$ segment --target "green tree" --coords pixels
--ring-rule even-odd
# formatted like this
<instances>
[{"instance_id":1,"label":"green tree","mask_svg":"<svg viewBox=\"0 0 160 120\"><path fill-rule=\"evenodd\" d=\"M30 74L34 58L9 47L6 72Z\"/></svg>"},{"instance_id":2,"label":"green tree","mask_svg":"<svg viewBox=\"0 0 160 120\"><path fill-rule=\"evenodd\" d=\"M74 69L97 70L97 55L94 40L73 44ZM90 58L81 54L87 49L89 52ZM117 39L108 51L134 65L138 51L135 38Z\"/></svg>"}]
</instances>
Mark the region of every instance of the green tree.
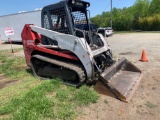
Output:
<instances>
[{"instance_id":1,"label":"green tree","mask_svg":"<svg viewBox=\"0 0 160 120\"><path fill-rule=\"evenodd\" d=\"M133 13L134 17L133 24L133 29L138 29L139 28L138 23L139 16L140 17L146 17L148 15L148 11L150 3L150 1L148 0L137 0L133 6Z\"/></svg>"},{"instance_id":2,"label":"green tree","mask_svg":"<svg viewBox=\"0 0 160 120\"><path fill-rule=\"evenodd\" d=\"M157 14L160 13L160 0L152 0L150 5L149 8L149 15Z\"/></svg>"},{"instance_id":3,"label":"green tree","mask_svg":"<svg viewBox=\"0 0 160 120\"><path fill-rule=\"evenodd\" d=\"M113 8L113 12L112 10L113 16L113 29L116 30L120 31L121 30L138 30L136 29L145 30L160 30L160 0L136 0L136 1L133 6L127 8L125 7L121 9ZM97 27L105 27L110 26L110 12L104 12L100 15L98 15L90 19Z\"/></svg>"}]
</instances>

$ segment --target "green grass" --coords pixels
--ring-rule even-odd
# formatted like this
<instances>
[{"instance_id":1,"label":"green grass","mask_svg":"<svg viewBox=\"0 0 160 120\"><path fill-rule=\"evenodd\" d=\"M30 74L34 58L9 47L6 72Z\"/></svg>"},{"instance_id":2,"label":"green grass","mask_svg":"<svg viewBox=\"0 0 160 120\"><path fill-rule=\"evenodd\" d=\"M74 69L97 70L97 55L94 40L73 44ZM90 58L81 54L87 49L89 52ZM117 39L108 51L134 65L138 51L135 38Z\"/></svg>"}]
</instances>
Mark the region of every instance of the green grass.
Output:
<instances>
[{"instance_id":1,"label":"green grass","mask_svg":"<svg viewBox=\"0 0 160 120\"><path fill-rule=\"evenodd\" d=\"M84 85L78 89L62 84L58 78L53 80L47 80L43 81L38 79L33 76L31 71L30 68L26 67L25 59L21 57L17 57L13 55L9 55L7 54L11 51L1 51L0 58L0 74L4 74L8 80L19 80L13 84L10 84L0 90L0 119L25 120L34 120L55 119L59 119L66 120L75 119L77 116L79 112L77 109L80 106L86 106L90 104L95 103L98 99L98 95L94 90L92 87L89 87ZM17 51L21 50L22 49L17 49Z\"/></svg>"},{"instance_id":2,"label":"green grass","mask_svg":"<svg viewBox=\"0 0 160 120\"><path fill-rule=\"evenodd\" d=\"M97 93L93 91L86 86L82 86L81 89L80 89L76 91L73 99L75 100L76 104L81 105L79 106L87 105L91 102L92 103L96 103L97 97L98 99Z\"/></svg>"}]
</instances>

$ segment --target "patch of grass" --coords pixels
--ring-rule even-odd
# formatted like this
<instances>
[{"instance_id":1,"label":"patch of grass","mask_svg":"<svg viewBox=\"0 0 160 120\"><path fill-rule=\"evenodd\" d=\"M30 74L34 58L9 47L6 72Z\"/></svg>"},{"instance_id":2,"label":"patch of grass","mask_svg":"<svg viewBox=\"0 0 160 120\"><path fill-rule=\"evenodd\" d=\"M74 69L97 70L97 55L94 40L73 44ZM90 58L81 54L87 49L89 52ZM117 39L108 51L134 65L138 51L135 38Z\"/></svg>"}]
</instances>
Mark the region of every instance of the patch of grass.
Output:
<instances>
[{"instance_id":1,"label":"patch of grass","mask_svg":"<svg viewBox=\"0 0 160 120\"><path fill-rule=\"evenodd\" d=\"M0 54L0 62L1 62L3 63L0 68L0 73L4 73L6 77L7 76L10 77L14 79L14 78L18 78L19 75L23 75L22 72L23 71L24 74L24 68L23 70L19 71L17 68L19 67L17 66L20 66L25 63L25 59L24 58L14 57L16 56L11 56L7 54L7 51L1 51L2 54Z\"/></svg>"},{"instance_id":2,"label":"patch of grass","mask_svg":"<svg viewBox=\"0 0 160 120\"><path fill-rule=\"evenodd\" d=\"M41 115L41 117L45 116L45 115L48 111L53 104L54 106L54 101L49 99L44 95L48 92L54 91L60 87L60 83L58 81L52 80L48 80L50 81L46 81L40 85L30 90L25 94L19 98L14 98L5 106L0 108L0 113L1 115L11 113L13 112L13 119L17 120L18 119L24 119L24 118L28 120L32 119L37 118L37 115ZM30 114L32 113L36 114L34 115Z\"/></svg>"},{"instance_id":3,"label":"patch of grass","mask_svg":"<svg viewBox=\"0 0 160 120\"><path fill-rule=\"evenodd\" d=\"M69 94L68 90L63 89L59 89L58 91L57 89L56 97L60 102L64 102L70 100L69 98Z\"/></svg>"},{"instance_id":4,"label":"patch of grass","mask_svg":"<svg viewBox=\"0 0 160 120\"><path fill-rule=\"evenodd\" d=\"M96 102L98 99L98 94L94 91L88 87L87 86L83 86L78 90L76 91L73 99L75 100L76 104L81 105L79 106L87 105L91 103L96 103Z\"/></svg>"},{"instance_id":5,"label":"patch of grass","mask_svg":"<svg viewBox=\"0 0 160 120\"><path fill-rule=\"evenodd\" d=\"M55 118L58 119L56 118L64 120L73 119L76 117L76 112L73 106L74 106L74 104L70 102L66 101L68 102L60 102L60 101L56 104L55 109Z\"/></svg>"},{"instance_id":6,"label":"patch of grass","mask_svg":"<svg viewBox=\"0 0 160 120\"><path fill-rule=\"evenodd\" d=\"M145 105L150 108L154 108L158 107L158 106L152 103L149 102L148 101Z\"/></svg>"},{"instance_id":7,"label":"patch of grass","mask_svg":"<svg viewBox=\"0 0 160 120\"><path fill-rule=\"evenodd\" d=\"M64 89L63 88L60 82L59 82L55 80L49 80L47 81L46 81L40 85L30 90L25 94L19 98L13 98L6 106L2 107L0 107L0 115L12 114L12 119L15 120L22 120L24 119L29 120L33 120L49 118L56 119L74 119L77 114L76 113L75 108L82 105L88 105L91 103L95 103L98 98L98 95L93 90L86 86L82 86L80 89L76 89L71 87ZM46 94L52 93L56 91L56 95L50 98L47 97ZM74 91L70 91L73 90L74 89Z\"/></svg>"},{"instance_id":8,"label":"patch of grass","mask_svg":"<svg viewBox=\"0 0 160 120\"><path fill-rule=\"evenodd\" d=\"M15 120L19 119L20 120L26 119L29 120L37 120L38 117L40 119L45 117L47 116L50 116L51 118L51 115L49 115L51 109L50 109L53 105L54 107L54 100L48 99L45 94L48 92L54 91L60 87L60 85L58 81L47 81L40 85L35 88L31 89L25 96L23 96L20 103L21 103L21 107L20 105L17 110L13 115L13 119ZM54 110L53 113L51 114L54 114Z\"/></svg>"},{"instance_id":9,"label":"patch of grass","mask_svg":"<svg viewBox=\"0 0 160 120\"><path fill-rule=\"evenodd\" d=\"M31 70L27 68L26 69L22 68L20 68L26 66L25 59L21 57L11 56L6 55L7 51L1 51L0 58L0 62L4 63L0 65L0 74L3 74L9 78L7 79L15 79L19 82L14 85L10 85L0 90L0 97L1 95L0 104L1 104L0 109L0 119L3 117L7 116L6 120L7 119L18 120L28 120L51 119L59 119L66 120L64 119L70 120L74 119L77 115L76 107L83 106L91 104L96 102L98 98L98 94L90 87L84 85L78 89L68 86L62 84L59 79L49 80L42 81L37 78L35 78L32 73L31 75Z\"/></svg>"}]
</instances>

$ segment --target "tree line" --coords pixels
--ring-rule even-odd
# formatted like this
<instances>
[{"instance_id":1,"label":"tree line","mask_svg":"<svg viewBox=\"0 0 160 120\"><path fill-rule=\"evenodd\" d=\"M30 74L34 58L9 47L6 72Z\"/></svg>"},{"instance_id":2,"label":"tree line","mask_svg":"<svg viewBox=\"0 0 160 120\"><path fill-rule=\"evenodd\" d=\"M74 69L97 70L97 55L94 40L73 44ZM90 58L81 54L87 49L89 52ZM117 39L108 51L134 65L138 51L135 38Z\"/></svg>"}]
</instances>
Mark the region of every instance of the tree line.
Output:
<instances>
[{"instance_id":1,"label":"tree line","mask_svg":"<svg viewBox=\"0 0 160 120\"><path fill-rule=\"evenodd\" d=\"M136 0L136 2L132 6L127 8L125 7L121 9L115 8L112 9L112 20L113 26L112 24L113 29L117 31L131 30L135 30L152 31L160 31L160 0ZM109 12L104 12L101 14L91 18L91 22L92 22L98 27L107 27L111 25L111 13Z\"/></svg>"}]
</instances>

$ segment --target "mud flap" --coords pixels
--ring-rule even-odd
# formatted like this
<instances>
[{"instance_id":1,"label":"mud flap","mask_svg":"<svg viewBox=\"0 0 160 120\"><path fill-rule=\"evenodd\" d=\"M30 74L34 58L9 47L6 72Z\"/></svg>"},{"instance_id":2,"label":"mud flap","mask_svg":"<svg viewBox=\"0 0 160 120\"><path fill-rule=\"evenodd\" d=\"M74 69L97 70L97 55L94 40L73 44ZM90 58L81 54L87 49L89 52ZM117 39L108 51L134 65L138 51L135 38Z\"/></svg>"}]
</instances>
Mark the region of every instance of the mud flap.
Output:
<instances>
[{"instance_id":1,"label":"mud flap","mask_svg":"<svg viewBox=\"0 0 160 120\"><path fill-rule=\"evenodd\" d=\"M142 73L140 69L139 69L130 62L124 58L121 59L111 66L107 68L104 72L100 74L100 80L103 84L104 85L110 88L111 91L115 94L117 98L125 102L128 102L131 98L136 89L139 84L140 81L142 77Z\"/></svg>"}]
</instances>

